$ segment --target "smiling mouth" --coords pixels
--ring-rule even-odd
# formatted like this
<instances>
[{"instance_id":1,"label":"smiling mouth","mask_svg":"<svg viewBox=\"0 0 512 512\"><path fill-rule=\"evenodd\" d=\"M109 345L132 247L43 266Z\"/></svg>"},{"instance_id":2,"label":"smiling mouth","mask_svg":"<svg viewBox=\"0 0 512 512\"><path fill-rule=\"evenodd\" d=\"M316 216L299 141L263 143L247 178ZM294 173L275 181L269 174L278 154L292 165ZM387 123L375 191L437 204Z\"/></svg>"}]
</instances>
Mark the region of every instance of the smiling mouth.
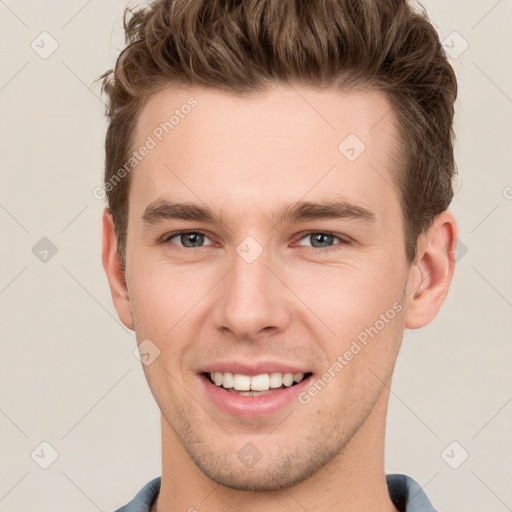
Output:
<instances>
[{"instance_id":1,"label":"smiling mouth","mask_svg":"<svg viewBox=\"0 0 512 512\"><path fill-rule=\"evenodd\" d=\"M245 396L263 396L274 393L280 390L292 387L312 377L312 372L292 374L293 373L270 373L251 376L240 374L235 374L228 372L204 372L202 375L212 384L230 393Z\"/></svg>"}]
</instances>

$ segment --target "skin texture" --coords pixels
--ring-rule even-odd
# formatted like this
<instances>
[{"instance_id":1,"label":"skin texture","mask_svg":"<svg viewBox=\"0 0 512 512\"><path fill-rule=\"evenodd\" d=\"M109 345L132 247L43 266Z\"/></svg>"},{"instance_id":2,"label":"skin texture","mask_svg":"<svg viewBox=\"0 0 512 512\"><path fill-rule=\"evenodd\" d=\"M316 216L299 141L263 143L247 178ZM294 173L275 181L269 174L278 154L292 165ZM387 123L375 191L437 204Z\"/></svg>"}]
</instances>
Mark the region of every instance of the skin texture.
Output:
<instances>
[{"instance_id":1,"label":"skin texture","mask_svg":"<svg viewBox=\"0 0 512 512\"><path fill-rule=\"evenodd\" d=\"M391 380L404 329L422 327L434 319L448 291L454 269L456 222L448 211L438 216L430 230L418 239L418 259L412 266L407 265L399 199L394 183L396 139L393 113L385 97L379 92L343 92L302 87L277 86L256 97L241 98L209 90L169 88L152 97L140 115L134 146L139 148L156 127L193 95L198 104L131 172L125 276L120 265L111 216L104 211L103 260L118 315L128 328L135 330L138 344L148 338L161 350L158 359L143 368L151 390L161 410L162 444L162 487L154 510L174 512L179 510L310 511L396 511L387 493L384 468L385 424ZM318 379L348 350L355 338L396 304L400 309L306 406L297 401L268 417L246 419L223 413L205 397L197 371L209 363L223 359L251 362L268 358L309 368ZM374 222L352 218L280 223L271 215L283 205L299 201L329 201L344 199L374 212ZM161 199L207 205L223 219L221 224L168 219L151 226L140 220L148 204ZM337 148L348 134L356 134L367 148L355 161L349 161ZM264 252L249 265L235 250L247 236L254 237ZM261 459L250 469L241 463L236 454L250 441L261 452ZM165 241L165 235L177 230L200 230L206 237L194 243L183 237ZM337 235L319 243L311 231Z\"/></svg>"}]
</instances>

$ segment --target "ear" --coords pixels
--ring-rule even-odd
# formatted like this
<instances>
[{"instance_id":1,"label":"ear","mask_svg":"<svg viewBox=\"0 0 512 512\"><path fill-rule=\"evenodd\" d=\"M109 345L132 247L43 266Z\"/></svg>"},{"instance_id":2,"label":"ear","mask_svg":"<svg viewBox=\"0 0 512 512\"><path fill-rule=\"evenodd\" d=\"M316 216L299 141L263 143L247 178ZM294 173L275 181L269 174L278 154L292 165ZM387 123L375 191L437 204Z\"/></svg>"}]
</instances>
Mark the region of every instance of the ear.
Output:
<instances>
[{"instance_id":1,"label":"ear","mask_svg":"<svg viewBox=\"0 0 512 512\"><path fill-rule=\"evenodd\" d=\"M418 243L418 253L415 263L411 265L408 282L406 297L407 308L405 319L405 327L411 329L420 328L430 323L436 316L447 295L454 271L456 257L457 235L457 224L452 214L446 211L437 216L427 233L420 236Z\"/></svg>"},{"instance_id":2,"label":"ear","mask_svg":"<svg viewBox=\"0 0 512 512\"><path fill-rule=\"evenodd\" d=\"M107 276L111 292L113 303L120 319L126 327L134 331L132 314L131 312L127 287L125 280L125 273L122 267L120 257L118 252L113 218L106 207L103 214L103 236L102 259L103 266Z\"/></svg>"}]
</instances>

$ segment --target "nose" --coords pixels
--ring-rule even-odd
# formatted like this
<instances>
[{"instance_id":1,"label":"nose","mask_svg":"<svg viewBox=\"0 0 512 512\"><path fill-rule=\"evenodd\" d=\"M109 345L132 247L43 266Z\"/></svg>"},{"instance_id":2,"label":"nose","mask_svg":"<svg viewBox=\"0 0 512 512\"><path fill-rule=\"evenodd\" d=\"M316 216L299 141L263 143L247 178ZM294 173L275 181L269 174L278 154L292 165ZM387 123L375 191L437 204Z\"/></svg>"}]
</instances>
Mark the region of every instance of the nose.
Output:
<instances>
[{"instance_id":1,"label":"nose","mask_svg":"<svg viewBox=\"0 0 512 512\"><path fill-rule=\"evenodd\" d=\"M262 333L282 332L286 330L290 324L293 295L284 283L285 279L281 275L277 267L271 263L265 252L254 261L250 263L236 253L234 254L232 268L221 282L213 312L213 321L216 328L222 331L230 332L233 337L240 340L253 341Z\"/></svg>"}]
</instances>

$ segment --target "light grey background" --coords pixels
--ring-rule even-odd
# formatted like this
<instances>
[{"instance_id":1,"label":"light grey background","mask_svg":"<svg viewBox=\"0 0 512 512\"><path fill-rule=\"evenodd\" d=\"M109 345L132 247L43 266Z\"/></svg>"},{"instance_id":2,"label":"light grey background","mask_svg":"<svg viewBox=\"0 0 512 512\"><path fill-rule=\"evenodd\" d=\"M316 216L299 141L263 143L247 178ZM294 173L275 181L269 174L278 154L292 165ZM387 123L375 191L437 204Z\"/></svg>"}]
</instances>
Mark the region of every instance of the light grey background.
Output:
<instances>
[{"instance_id":1,"label":"light grey background","mask_svg":"<svg viewBox=\"0 0 512 512\"><path fill-rule=\"evenodd\" d=\"M2 55L0 70L1 168L0 203L0 311L1 333L0 384L0 511L111 511L130 500L147 481L160 474L160 415L144 377L140 363L134 356L135 336L118 322L100 260L102 203L91 193L102 181L106 121L98 86L90 88L94 79L113 65L123 43L120 30L124 0L84 0L36 2L9 0L0 2L0 36ZM512 100L512 0L461 1L425 0L425 6L452 55L460 86L456 120L456 154L460 176L451 210L459 221L461 249L452 289L438 318L423 330L407 331L394 376L387 429L386 472L408 473L422 485L439 512L512 511L512 373L509 366L512 359L512 176L510 171ZM51 463L52 450L41 442L49 443L59 456L46 470L39 465ZM42 237L48 237L58 250L54 256L51 252ZM52 38L59 46L49 57L43 53L52 49Z\"/></svg>"}]
</instances>

